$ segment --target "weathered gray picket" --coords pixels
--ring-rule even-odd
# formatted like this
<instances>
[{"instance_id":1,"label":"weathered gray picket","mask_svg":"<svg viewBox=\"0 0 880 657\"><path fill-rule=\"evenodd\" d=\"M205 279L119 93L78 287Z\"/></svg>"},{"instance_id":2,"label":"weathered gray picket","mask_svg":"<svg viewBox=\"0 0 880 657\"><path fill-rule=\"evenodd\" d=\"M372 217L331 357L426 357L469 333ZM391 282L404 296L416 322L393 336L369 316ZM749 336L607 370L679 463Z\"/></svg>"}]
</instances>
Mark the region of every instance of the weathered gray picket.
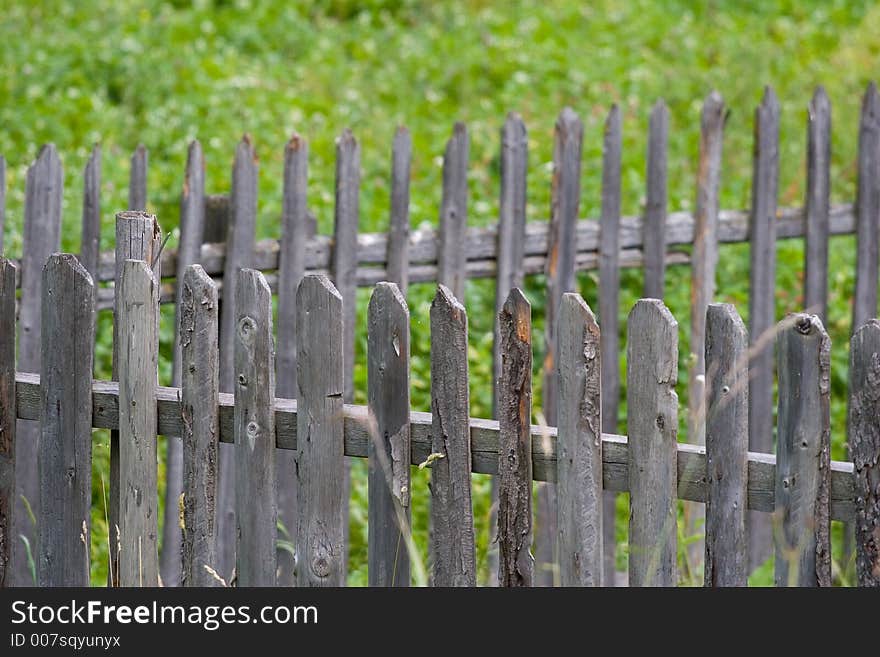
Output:
<instances>
[{"instance_id":1,"label":"weathered gray picket","mask_svg":"<svg viewBox=\"0 0 880 657\"><path fill-rule=\"evenodd\" d=\"M387 281L396 283L405 299L408 289L409 279L410 197L410 180L412 153L412 142L410 134L406 127L400 126L395 134L392 149L390 216L386 262Z\"/></svg>"},{"instance_id":2,"label":"weathered gray picket","mask_svg":"<svg viewBox=\"0 0 880 657\"><path fill-rule=\"evenodd\" d=\"M804 296L804 305L809 311L818 315L824 322L827 318L828 272L828 245L830 214L831 119L831 104L823 86L818 86L807 109L807 177L805 209Z\"/></svg>"},{"instance_id":3,"label":"weathered gray picket","mask_svg":"<svg viewBox=\"0 0 880 657\"><path fill-rule=\"evenodd\" d=\"M87 586L89 582L92 475L92 412L93 344L95 332L95 292L91 276L73 255L55 254L49 258L43 270L41 383L42 401L38 463L41 512L38 517L37 575L40 586Z\"/></svg>"},{"instance_id":4,"label":"weathered gray picket","mask_svg":"<svg viewBox=\"0 0 880 657\"><path fill-rule=\"evenodd\" d=\"M13 533L12 516L16 490L15 473L16 413L15 317L16 294L15 286L16 268L6 257L0 256L0 589L10 586L14 583L12 553L15 534Z\"/></svg>"},{"instance_id":5,"label":"weathered gray picket","mask_svg":"<svg viewBox=\"0 0 880 657\"><path fill-rule=\"evenodd\" d=\"M643 248L644 252L644 297L663 299L664 295L667 239L666 234L668 185L667 180L667 166L669 111L663 99L656 102L650 114L646 172L646 199L645 203Z\"/></svg>"},{"instance_id":6,"label":"weathered gray picket","mask_svg":"<svg viewBox=\"0 0 880 657\"><path fill-rule=\"evenodd\" d=\"M447 143L443 161L443 185L438 234L439 240L437 246L437 282L448 287L453 295L458 299L464 300L466 275L465 258L465 233L467 222L467 173L469 153L469 140L466 125L460 122L455 124L452 135Z\"/></svg>"},{"instance_id":7,"label":"weathered gray picket","mask_svg":"<svg viewBox=\"0 0 880 657\"><path fill-rule=\"evenodd\" d=\"M97 280L100 254L101 220L101 205L100 201L101 181L101 148L97 143L93 148L91 154L84 171L84 182L83 197L81 245L79 260L94 281Z\"/></svg>"}]
</instances>

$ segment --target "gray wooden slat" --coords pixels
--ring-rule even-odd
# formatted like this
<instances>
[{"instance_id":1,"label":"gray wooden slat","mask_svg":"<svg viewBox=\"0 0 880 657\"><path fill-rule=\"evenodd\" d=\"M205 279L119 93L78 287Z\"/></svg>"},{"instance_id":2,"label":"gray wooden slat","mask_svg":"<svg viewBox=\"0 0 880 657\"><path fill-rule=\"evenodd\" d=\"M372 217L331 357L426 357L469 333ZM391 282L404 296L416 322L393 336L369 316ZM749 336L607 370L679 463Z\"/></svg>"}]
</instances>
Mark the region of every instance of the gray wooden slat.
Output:
<instances>
[{"instance_id":1,"label":"gray wooden slat","mask_svg":"<svg viewBox=\"0 0 880 657\"><path fill-rule=\"evenodd\" d=\"M146 148L143 144L139 144L131 157L130 166L129 197L129 205L128 210L137 211L146 211L147 201L147 182L148 160L148 152Z\"/></svg>"},{"instance_id":2,"label":"gray wooden slat","mask_svg":"<svg viewBox=\"0 0 880 657\"><path fill-rule=\"evenodd\" d=\"M558 347L559 405L557 451L557 485L560 585L565 586L601 586L603 582L603 531L601 399L601 365L600 332L593 313L578 293L563 294L558 327Z\"/></svg>"},{"instance_id":3,"label":"gray wooden slat","mask_svg":"<svg viewBox=\"0 0 880 657\"><path fill-rule=\"evenodd\" d=\"M7 187L6 178L6 159L0 154L0 254L4 253L4 233L5 223L6 201L6 191Z\"/></svg>"},{"instance_id":4,"label":"gray wooden slat","mask_svg":"<svg viewBox=\"0 0 880 657\"><path fill-rule=\"evenodd\" d=\"M12 584L12 547L16 537L12 532L12 514L15 498L16 395L15 335L16 268L8 259L0 255L0 588L6 588Z\"/></svg>"},{"instance_id":5,"label":"gray wooden slat","mask_svg":"<svg viewBox=\"0 0 880 657\"><path fill-rule=\"evenodd\" d=\"M498 582L501 587L528 587L534 584L534 560L530 552L532 541L532 472L530 427L532 402L531 379L532 373L531 306L518 287L511 290L499 316L502 368L499 385L499 458L498 525L499 560Z\"/></svg>"},{"instance_id":6,"label":"gray wooden slat","mask_svg":"<svg viewBox=\"0 0 880 657\"><path fill-rule=\"evenodd\" d=\"M680 442L677 447L678 499L705 503L707 495L705 448ZM484 474L498 474L498 421L469 418L472 472ZM770 454L749 453L749 508L769 512L774 511L775 471L776 457ZM628 491L628 448L626 436L603 434L603 487L620 493ZM543 425L531 425L533 476L536 481L556 482L557 476L556 428ZM850 520L854 518L853 466L851 462L831 461L831 520ZM343 405L344 447L346 456L367 457L371 423L366 406ZM93 386L93 427L107 429L118 429L118 382L94 381ZM157 389L158 434L179 435L183 432L178 388L161 387ZM40 398L39 374L18 372L16 376L16 410L18 418L35 420L39 418ZM298 449L297 432L297 400L276 399L276 448L292 451ZM432 414L414 411L410 415L412 464L424 463L431 452ZM220 393L220 442L233 444L233 395Z\"/></svg>"},{"instance_id":7,"label":"gray wooden slat","mask_svg":"<svg viewBox=\"0 0 880 657\"><path fill-rule=\"evenodd\" d=\"M475 541L471 495L471 445L468 425L469 405L467 348L467 315L464 307L446 286L441 284L432 303L430 312L431 332L431 407L432 413L431 452L436 455L431 472L431 518L433 533L431 539L431 585L436 586L476 586Z\"/></svg>"},{"instance_id":8,"label":"gray wooden slat","mask_svg":"<svg viewBox=\"0 0 880 657\"><path fill-rule=\"evenodd\" d=\"M60 250L60 236L63 187L63 168L54 145L50 144L42 147L36 161L28 168L26 182L21 270L21 298L19 306L19 333L18 370L26 372L39 372L41 364L41 324L42 268L50 255ZM16 586L35 585L29 566L23 536L28 540L32 554L37 550L37 531L30 519L31 515L39 517L40 510L38 469L37 465L39 428L35 423L25 422L18 425L15 448L16 478L16 501L12 516L13 558L11 583Z\"/></svg>"},{"instance_id":9,"label":"gray wooden slat","mask_svg":"<svg viewBox=\"0 0 880 657\"><path fill-rule=\"evenodd\" d=\"M664 295L666 258L666 236L668 181L667 183L668 135L669 111L664 101L660 99L655 104L650 115L646 173L647 184L644 217L644 235L643 239L644 263L644 297L662 299Z\"/></svg>"},{"instance_id":10,"label":"gray wooden slat","mask_svg":"<svg viewBox=\"0 0 880 657\"><path fill-rule=\"evenodd\" d=\"M302 586L343 586L346 580L345 561L344 527L349 522L340 492L345 487L343 396L344 392L343 325L343 299L326 276L308 275L303 280L297 293L297 362L299 387L296 422L297 435L307 438L297 442L298 519L297 530L297 585Z\"/></svg>"},{"instance_id":11,"label":"gray wooden slat","mask_svg":"<svg viewBox=\"0 0 880 657\"><path fill-rule=\"evenodd\" d=\"M497 417L499 389L498 384L501 374L500 331L499 318L508 295L511 290L522 285L524 280L523 267L526 218L528 150L528 134L521 117L515 113L510 113L501 131L499 218L497 228L495 308L495 325L493 347L493 417ZM494 585L498 562L498 543L494 540L489 547L489 560L490 584ZM498 478L492 480L492 510L490 516L490 527L497 527L497 506Z\"/></svg>"},{"instance_id":12,"label":"gray wooden slat","mask_svg":"<svg viewBox=\"0 0 880 657\"><path fill-rule=\"evenodd\" d=\"M194 139L189 146L184 182L181 195L178 256L176 260L176 298L178 302L175 309L175 326L180 326L182 312L178 301L183 298L183 287L187 268L198 261L203 238L205 214L205 163L200 143ZM181 562L182 536L179 520L179 506L178 501L183 490L183 459L181 437L169 436L167 440L165 505L160 569L163 585L167 587L179 585L181 575ZM182 356L180 341L174 343L172 370L172 385L181 386Z\"/></svg>"},{"instance_id":13,"label":"gray wooden slat","mask_svg":"<svg viewBox=\"0 0 880 657\"><path fill-rule=\"evenodd\" d=\"M294 134L285 146L282 227L279 257L276 363L276 379L277 395L291 399L297 397L296 336L296 291L305 273L306 244L309 235L307 197L308 171L308 142L300 135ZM276 496L278 519L283 527L282 539L288 541L288 547L296 545L297 506L294 453L282 452L275 456L276 476ZM294 556L289 549L279 548L277 555L278 571L276 581L279 586L293 586L296 581Z\"/></svg>"},{"instance_id":14,"label":"gray wooden slat","mask_svg":"<svg viewBox=\"0 0 880 657\"><path fill-rule=\"evenodd\" d=\"M776 586L831 586L830 526L829 517L830 477L830 341L820 319L816 315L798 314L789 317L780 325L778 337L778 366L779 388L775 512L777 527L775 566Z\"/></svg>"},{"instance_id":15,"label":"gray wooden slat","mask_svg":"<svg viewBox=\"0 0 880 657\"><path fill-rule=\"evenodd\" d=\"M748 545L746 527L749 422L748 333L733 304L713 304L707 308L706 337L706 391L707 397L706 444L708 495L706 506L704 583L707 587L746 586L748 574Z\"/></svg>"},{"instance_id":16,"label":"gray wooden slat","mask_svg":"<svg viewBox=\"0 0 880 657\"><path fill-rule=\"evenodd\" d=\"M718 255L718 223L720 175L724 125L726 116L724 104L720 94L714 90L705 100L702 112L699 163L692 262L691 317L690 351L693 364L689 371L688 426L688 441L695 444L704 444L705 418L704 364L705 321L707 305L713 300L715 289L715 278Z\"/></svg>"},{"instance_id":17,"label":"gray wooden slat","mask_svg":"<svg viewBox=\"0 0 880 657\"><path fill-rule=\"evenodd\" d=\"M38 519L39 544L36 553L39 586L89 586L89 580L92 477L92 447L91 442L92 404L93 341L95 333L95 294L91 276L72 254L53 254L43 268L41 385L42 401L38 463L41 510Z\"/></svg>"},{"instance_id":18,"label":"gray wooden slat","mask_svg":"<svg viewBox=\"0 0 880 657\"><path fill-rule=\"evenodd\" d=\"M203 243L225 243L228 231L230 211L229 196L225 194L214 194L205 196L205 221L203 237ZM209 274L222 273L222 263L217 271L208 270Z\"/></svg>"},{"instance_id":19,"label":"gray wooden slat","mask_svg":"<svg viewBox=\"0 0 880 657\"><path fill-rule=\"evenodd\" d=\"M343 302L344 334L343 348L345 368L345 401L350 404L353 400L354 392L353 373L354 369L356 308L357 235L359 219L360 147L350 130L346 129L336 142L336 196L332 268L334 285L342 296Z\"/></svg>"},{"instance_id":20,"label":"gray wooden slat","mask_svg":"<svg viewBox=\"0 0 880 657\"><path fill-rule=\"evenodd\" d=\"M469 141L467 129L464 123L458 121L454 126L452 135L446 145L443 162L443 188L440 212L437 249L437 259L438 267L437 282L447 286L455 297L463 301L465 297L466 261L464 249L467 220Z\"/></svg>"},{"instance_id":21,"label":"gray wooden slat","mask_svg":"<svg viewBox=\"0 0 880 657\"><path fill-rule=\"evenodd\" d=\"M368 309L367 355L368 367L368 409L375 422L368 448L369 469L368 492L368 569L369 585L407 587L410 583L410 559L408 541L411 535L410 478L410 425L409 420L410 398L410 336L409 311L401 290L393 283L379 283L373 292Z\"/></svg>"},{"instance_id":22,"label":"gray wooden slat","mask_svg":"<svg viewBox=\"0 0 880 657\"><path fill-rule=\"evenodd\" d=\"M410 185L412 150L412 140L407 127L400 126L395 133L392 149L392 159L389 231L387 239L387 276L389 281L396 283L405 299L409 283Z\"/></svg>"},{"instance_id":23,"label":"gray wooden slat","mask_svg":"<svg viewBox=\"0 0 880 657\"><path fill-rule=\"evenodd\" d=\"M237 275L238 269L252 267L256 225L258 189L258 162L256 152L249 136L245 134L237 147L233 165L228 230L226 241L227 257L224 263L222 297L220 316L220 389L224 392L233 392L235 384L234 351L237 315L234 303L236 296ZM235 481L234 450L221 444L218 456L218 494L216 511L217 529L216 559L218 574L229 582L235 563Z\"/></svg>"},{"instance_id":24,"label":"gray wooden slat","mask_svg":"<svg viewBox=\"0 0 880 657\"><path fill-rule=\"evenodd\" d=\"M830 180L832 116L831 105L824 87L820 85L816 89L807 111L807 183L805 205L805 277L805 307L817 315L825 322L827 317L828 277L828 241L830 225Z\"/></svg>"},{"instance_id":25,"label":"gray wooden slat","mask_svg":"<svg viewBox=\"0 0 880 657\"><path fill-rule=\"evenodd\" d=\"M611 433L617 432L620 391L619 368L619 302L620 280L619 245L621 193L621 122L619 109L615 103L611 108L605 123L603 145L602 200L600 225L599 280L599 316L603 329L601 333L601 378L602 430ZM603 531L604 585L613 587L616 572L615 543L616 495L609 491L603 498Z\"/></svg>"},{"instance_id":26,"label":"gray wooden slat","mask_svg":"<svg viewBox=\"0 0 880 657\"><path fill-rule=\"evenodd\" d=\"M158 560L157 443L157 408L154 402L158 369L158 285L153 273L145 261L126 260L123 267L117 312L119 329L118 374L120 380L119 397L119 533L118 540L119 586L155 587L159 583Z\"/></svg>"},{"instance_id":27,"label":"gray wooden slat","mask_svg":"<svg viewBox=\"0 0 880 657\"><path fill-rule=\"evenodd\" d=\"M856 272L852 326L859 327L869 319L877 316L878 264L878 251L880 247L880 97L876 84L872 82L864 95L859 132L858 174L856 204Z\"/></svg>"},{"instance_id":28,"label":"gray wooden slat","mask_svg":"<svg viewBox=\"0 0 880 657\"><path fill-rule=\"evenodd\" d=\"M241 269L238 273L235 304L238 319L235 346L235 362L236 376L234 421L235 438L237 549L237 582L240 587L274 587L276 579L276 530L277 518L275 492L275 427L274 422L275 374L271 292L262 274L254 269Z\"/></svg>"},{"instance_id":29,"label":"gray wooden slat","mask_svg":"<svg viewBox=\"0 0 880 657\"><path fill-rule=\"evenodd\" d=\"M754 126L752 195L750 222L750 257L749 330L751 353L749 360L749 449L758 452L771 453L773 448L773 339L767 339L775 329L776 216L779 170L779 105L773 90L768 85L765 89L761 104L755 109ZM772 526L767 515L754 513L749 517L750 567L754 570L770 557L772 549Z\"/></svg>"},{"instance_id":30,"label":"gray wooden slat","mask_svg":"<svg viewBox=\"0 0 880 657\"><path fill-rule=\"evenodd\" d=\"M215 568L215 517L217 485L217 461L219 434L219 330L217 288L199 264L193 264L186 269L179 311L178 332L182 362L180 405L183 475L183 517L181 583L186 586L218 586L217 580L205 567Z\"/></svg>"},{"instance_id":31,"label":"gray wooden slat","mask_svg":"<svg viewBox=\"0 0 880 657\"><path fill-rule=\"evenodd\" d=\"M551 196L551 217L547 232L547 255L546 262L547 296L545 312L545 348L542 392L544 417L549 425L556 426L557 411L556 368L556 326L562 294L574 291L577 220L580 201L580 183L583 124L572 108L564 108L557 120L554 137L554 170ZM539 486L537 494L537 507L535 532L536 586L550 586L558 582L555 569L558 562L555 489L547 486Z\"/></svg>"},{"instance_id":32,"label":"gray wooden slat","mask_svg":"<svg viewBox=\"0 0 880 657\"><path fill-rule=\"evenodd\" d=\"M678 425L678 397L674 390L678 371L678 323L661 300L642 299L633 307L628 320L627 385L628 430L630 453L629 481L630 495L629 558L629 586L675 586L677 582L676 550L677 540L677 493L676 448Z\"/></svg>"},{"instance_id":33,"label":"gray wooden slat","mask_svg":"<svg viewBox=\"0 0 880 657\"><path fill-rule=\"evenodd\" d=\"M157 257L161 247L161 230L155 216L141 211L126 211L117 213L115 219L115 263L113 343L113 379L118 380L121 338L119 332L118 294L121 288L124 263L130 259L153 263L152 268L153 275L156 281L161 281L161 259ZM120 454L119 431L112 430L110 436L110 470L108 522L111 546L119 542L117 527L121 527L119 518L120 508ZM118 586L120 581L119 575L118 552L111 549L109 555L108 581L111 586Z\"/></svg>"},{"instance_id":34,"label":"gray wooden slat","mask_svg":"<svg viewBox=\"0 0 880 657\"><path fill-rule=\"evenodd\" d=\"M101 218L100 194L101 190L101 145L95 144L85 168L84 175L83 207L82 212L82 231L81 248L79 260L94 281L98 274L98 270L100 254Z\"/></svg>"},{"instance_id":35,"label":"gray wooden slat","mask_svg":"<svg viewBox=\"0 0 880 657\"><path fill-rule=\"evenodd\" d=\"M880 478L880 397L877 393L877 386L880 381L880 321L872 319L856 330L851 340L848 430L848 443L854 466L855 533L856 573L859 586L880 587L880 516L880 490L876 487Z\"/></svg>"}]
</instances>

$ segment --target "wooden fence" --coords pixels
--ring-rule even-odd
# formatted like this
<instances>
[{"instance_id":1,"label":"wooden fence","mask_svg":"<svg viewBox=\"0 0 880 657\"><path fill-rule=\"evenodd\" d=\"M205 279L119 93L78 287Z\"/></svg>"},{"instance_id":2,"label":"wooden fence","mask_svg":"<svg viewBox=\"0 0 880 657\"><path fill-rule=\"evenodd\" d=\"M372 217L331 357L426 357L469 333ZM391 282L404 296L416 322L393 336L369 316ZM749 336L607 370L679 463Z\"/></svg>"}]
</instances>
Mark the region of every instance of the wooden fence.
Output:
<instances>
[{"instance_id":1,"label":"wooden fence","mask_svg":"<svg viewBox=\"0 0 880 657\"><path fill-rule=\"evenodd\" d=\"M823 321L827 312L828 236L857 233L856 289L854 294L853 327L863 326L877 314L878 232L880 232L880 102L875 84L868 86L859 127L858 190L855 205L830 206L831 105L820 87L808 107L807 195L804 209L777 209L779 105L769 88L756 112L753 205L749 212L719 211L718 202L725 105L716 92L705 100L701 128L699 176L694 214L666 212L666 146L669 114L661 101L650 114L646 205L643 217L620 217L620 115L613 107L606 123L600 221L579 220L582 123L570 108L560 113L556 133L550 222L525 222L527 130L516 115L510 115L501 133L501 208L497 227L467 227L468 134L464 125L456 125L445 154L439 229L409 232L409 136L404 128L396 133L392 150L392 194L388 234L358 234L359 145L347 130L337 142L336 216L334 236L315 235L315 223L306 205L308 143L297 135L286 145L281 239L254 242L257 221L257 165L252 143L246 138L237 147L230 196L206 195L204 160L197 141L190 146L181 200L179 244L165 248L157 223L150 215L121 213L118 220L116 252L101 253L100 150L96 146L85 172L81 264L94 285L95 309L110 308L121 291L128 260L148 262L156 301L177 301L178 325L187 322L185 273L198 261L205 275L223 278L216 281L217 307L220 296L235 311L219 313L217 361L221 426L230 401L224 394L239 393L236 346L243 328L238 325L240 270L249 268L265 271L270 291L278 292L277 390L261 394L270 399L296 397L302 392L297 373L304 371L299 357L308 328L297 323L301 315L297 289L312 273L330 274L343 303L338 310L344 328L333 353L320 360L324 369L341 353L342 385L328 382L324 395L311 400L316 412L337 419L320 424L321 431L336 431L339 422L329 406L352 401L356 288L390 279L405 297L409 282L436 281L448 287L443 299L460 322L464 309L454 299L463 299L465 277L495 277L497 315L494 362L496 380L502 380L504 321L513 322L518 340L522 335L523 298L507 296L530 273L545 273L547 283L544 415L551 426L580 426L581 412L562 408L565 381L558 373L564 346L555 332L575 288L575 270L599 267L600 318L603 327L598 356L605 365L600 371L600 426L605 435L605 453L620 446L610 438L616 429L620 385L617 364L619 269L628 265L645 267L645 297L662 298L665 265L691 262L694 291L691 320L693 364L689 372L688 440L698 443L711 440L712 391L702 389L709 381L707 309L713 296L719 242L751 241L750 344L747 400L749 448L762 455L773 453L773 337L778 327L773 309L776 239L805 236L805 306ZM5 304L15 304L14 286L22 288L18 304L18 358L4 361L0 370L17 377L20 394L17 414L4 402L1 413L5 428L16 418L40 418L38 405L22 416L21 398L42 389L23 373L42 371L42 332L58 307L43 310L45 284L41 267L59 247L63 172L55 147L45 146L27 176L22 259L6 265ZM31 422L20 422L15 442L8 428L0 442L0 463L4 464L0 559L4 576L14 582L25 573L21 534L37 545L37 534L21 521L29 511L20 502L29 499L36 516L42 518L38 450L41 429ZM295 470L290 448L272 456L233 457L233 448L220 445L217 452L216 532L221 537L234 536L236 521L236 481L275 458L276 472ZM277 511L287 527L297 527L296 545L323 551L320 560L334 574L333 556L339 548L334 530L310 547L303 544L298 531L310 532L310 525L297 526L301 493L320 507L327 504L327 491L316 484L295 486L292 479L274 475L261 483L276 486ZM565 486L543 486L538 490L536 557L539 566L561 562L562 512L555 497ZM180 534L176 502L189 473L180 441L169 440L167 499L163 543L188 546ZM551 582L553 568L539 567L532 575L510 571L524 567L522 550L527 543L506 546L502 541L499 564L507 564L507 581ZM123 431L121 411L104 421L95 400L94 425L111 427L111 486L120 490ZM773 542L767 513L752 515L747 533L751 566L765 560ZM145 210L147 151L142 146L133 155L129 203L131 210ZM455 522L433 517L435 540L467 544L467 517L463 506L450 516ZM602 570L611 577L614 549L612 493L604 495L604 522L589 529L600 532L606 563ZM836 506L832 487L832 516L851 520L853 476L843 464L831 467L846 489ZM499 477L499 498L523 503L520 462ZM455 502L465 460L440 459L449 481L436 482L434 496L442 496L445 484ZM121 308L114 323L114 378L123 381L119 368L131 352L131 335L119 335ZM529 398L527 391L495 386L495 415L505 422L501 411ZM498 465L477 465L481 460L494 463L499 427L485 424L491 451L471 454L476 471L498 471ZM231 573L237 552L233 540L220 540L214 545L218 573ZM179 550L163 550L163 581L174 584L181 576ZM184 340L175 348L173 385L182 386L186 376ZM433 416L442 418L445 405L462 403L455 395L462 384L442 379L447 390ZM677 447L679 459L698 467L706 464L698 448ZM537 480L553 480L541 460L550 458L546 444L534 454ZM677 491L684 499L707 501L706 481ZM766 513L775 504L773 490L754 502L751 478L749 507ZM850 431L858 425L855 366L851 374ZM772 476L774 462L765 456L751 455L750 473L756 469ZM159 432L168 435L183 435L181 419L163 425L160 388ZM287 402L276 401L277 443L285 447L283 419ZM629 478L619 473L609 482L606 459L605 489L629 490ZM111 495L110 527L120 523L123 499ZM264 289L252 280L246 286L254 298L241 301L262 304ZM523 522L522 508L503 517L511 532ZM0 350L15 350L15 325L5 332ZM112 550L111 580L122 581L125 575L114 560L123 550ZM669 396L656 391L647 395L672 412ZM398 295L386 290L377 302L390 309ZM863 461L860 472L867 478L876 466L876 456ZM665 441L676 422L664 420L657 443ZM376 509L397 509L403 499L393 495ZM292 562L277 565L286 574L279 581L293 583ZM461 333L452 322L440 332L450 340ZM134 414L125 421L147 427L151 418ZM455 370L461 363L445 363L456 351L451 348L437 358ZM400 407L385 422L404 427ZM639 412L628 398L629 422L637 421ZM467 554L446 555L459 566L469 559ZM690 254L674 251L675 245L694 244ZM413 460L423 460L415 437L412 445ZM469 413L459 409L451 416L463 424ZM233 434L224 428L220 443L230 442ZM270 426L254 420L257 434ZM417 415L408 413L414 437ZM15 489L8 471L16 463ZM471 435L484 421L471 420ZM633 531L652 532L650 523ZM253 336L267 328L257 322ZM5 181L0 185L0 201L5 197ZM870 413L864 435L871 436ZM118 387L113 405L120 408ZM850 434L850 447L860 440ZM210 403L199 411L210 414Z\"/></svg>"}]
</instances>

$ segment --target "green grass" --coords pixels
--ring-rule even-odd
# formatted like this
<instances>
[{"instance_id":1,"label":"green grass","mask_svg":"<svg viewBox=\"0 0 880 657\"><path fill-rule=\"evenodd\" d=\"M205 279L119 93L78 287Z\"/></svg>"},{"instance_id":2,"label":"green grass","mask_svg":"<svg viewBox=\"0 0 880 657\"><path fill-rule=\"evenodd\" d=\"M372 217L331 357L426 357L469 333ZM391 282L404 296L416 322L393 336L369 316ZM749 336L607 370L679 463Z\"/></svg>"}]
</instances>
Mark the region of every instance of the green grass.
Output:
<instances>
[{"instance_id":1,"label":"green grass","mask_svg":"<svg viewBox=\"0 0 880 657\"><path fill-rule=\"evenodd\" d=\"M521 113L529 129L529 220L546 220L549 210L553 123L562 106L571 105L585 124L582 215L598 215L602 124L612 102L620 105L623 123L623 213L638 214L643 203L647 115L656 98L663 97L670 107L669 210L693 208L700 107L709 90L718 88L731 110L725 137L721 202L725 208L747 208L750 201L753 110L766 83L774 86L781 104L780 204L800 205L804 196L805 108L816 84L825 84L834 107L832 180L834 201L853 200L859 102L867 81L880 70L880 5L849 0L753 2L563 2L551 0L433 2L410 0L316 0L300 2L83 0L77 3L0 1L0 151L9 161L6 242L8 254L20 254L25 171L43 142L56 142L65 164L63 249L78 252L83 170L92 142L100 141L104 150L102 196L104 245L112 244L113 213L126 205L129 154L140 141L150 148L149 204L167 231L177 224L187 141L199 137L205 150L209 192L227 191L234 144L246 131L254 137L261 160L259 237L279 236L283 145L295 129L311 141L309 202L323 232L332 232L334 138L350 126L362 145L361 230L380 231L387 227L391 138L398 123L408 125L413 136L412 218L414 226L435 222L440 201L441 155L454 120L467 121L471 140L469 223L486 226L497 218L499 129L508 110ZM853 284L853 237L841 237L831 243L829 331L833 340L832 429L835 458L843 458L847 348ZM471 413L490 415L493 283L470 281L465 295L470 319ZM417 410L429 410L428 311L433 287L418 284L411 289L413 377L412 404ZM722 246L718 270L718 300L733 302L748 320L748 245ZM802 307L802 242L790 240L778 246L777 316ZM93 580L105 579L106 535L101 486L109 471L106 434L96 431L94 467ZM351 540L351 584L366 583L365 469L362 462L354 468ZM689 310L689 268L669 270L666 302L681 324L680 393L686 388ZM485 550L490 540L487 477L474 476L480 572L486 574ZM428 497L425 472L414 474L413 494L416 541L425 549ZM535 354L542 354L544 282L540 276L529 278L525 290L534 307ZM368 290L360 291L356 375L359 403L365 402L365 308ZM96 368L101 377L110 373L110 317L100 317ZM622 274L621 320L639 295L643 278L637 270ZM170 380L171 308L163 309L161 381ZM596 273L579 274L580 292L596 308ZM625 497L620 498L621 567L625 566ZM755 584L770 583L772 567L754 576ZM535 377L535 410L540 408L540 377Z\"/></svg>"}]
</instances>

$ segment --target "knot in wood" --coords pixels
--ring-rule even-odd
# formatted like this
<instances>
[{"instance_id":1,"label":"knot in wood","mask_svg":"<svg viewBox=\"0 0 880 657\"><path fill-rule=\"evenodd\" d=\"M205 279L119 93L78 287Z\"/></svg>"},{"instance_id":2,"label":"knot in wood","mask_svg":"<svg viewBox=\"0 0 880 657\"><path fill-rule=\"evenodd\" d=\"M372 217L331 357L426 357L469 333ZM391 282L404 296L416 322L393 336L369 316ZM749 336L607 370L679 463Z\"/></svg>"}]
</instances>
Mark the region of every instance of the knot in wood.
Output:
<instances>
[{"instance_id":1,"label":"knot in wood","mask_svg":"<svg viewBox=\"0 0 880 657\"><path fill-rule=\"evenodd\" d=\"M239 336L245 344L249 344L253 342L254 337L254 333L257 327L256 321L247 315L239 320L238 327Z\"/></svg>"},{"instance_id":2,"label":"knot in wood","mask_svg":"<svg viewBox=\"0 0 880 657\"><path fill-rule=\"evenodd\" d=\"M801 314L796 318L795 323L795 327L798 332L804 335L808 335L812 332L813 324L812 317L805 314Z\"/></svg>"}]
</instances>

